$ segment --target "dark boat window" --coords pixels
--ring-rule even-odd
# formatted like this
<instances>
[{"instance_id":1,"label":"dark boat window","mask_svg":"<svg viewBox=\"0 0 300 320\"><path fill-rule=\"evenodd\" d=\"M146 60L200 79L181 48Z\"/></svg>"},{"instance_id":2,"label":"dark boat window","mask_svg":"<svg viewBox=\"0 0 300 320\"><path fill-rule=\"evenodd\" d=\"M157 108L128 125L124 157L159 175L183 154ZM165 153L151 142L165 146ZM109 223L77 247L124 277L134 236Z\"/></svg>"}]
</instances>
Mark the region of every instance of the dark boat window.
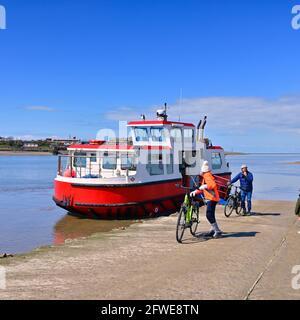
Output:
<instances>
[{"instance_id":1,"label":"dark boat window","mask_svg":"<svg viewBox=\"0 0 300 320\"><path fill-rule=\"evenodd\" d=\"M171 131L171 136L174 140L175 143L182 143L182 133L181 129L177 128L172 128Z\"/></svg>"},{"instance_id":2,"label":"dark boat window","mask_svg":"<svg viewBox=\"0 0 300 320\"><path fill-rule=\"evenodd\" d=\"M116 170L117 166L117 159L116 155L105 153L104 154L103 159L103 163L102 168L108 170Z\"/></svg>"},{"instance_id":3,"label":"dark boat window","mask_svg":"<svg viewBox=\"0 0 300 320\"><path fill-rule=\"evenodd\" d=\"M121 170L137 171L136 170L136 165L135 160L133 156L126 155L122 155L121 158Z\"/></svg>"},{"instance_id":4,"label":"dark boat window","mask_svg":"<svg viewBox=\"0 0 300 320\"><path fill-rule=\"evenodd\" d=\"M148 159L148 163L146 167L150 175L163 175L164 173L164 167L162 158L162 154L158 154L160 155L149 155Z\"/></svg>"},{"instance_id":5,"label":"dark boat window","mask_svg":"<svg viewBox=\"0 0 300 320\"><path fill-rule=\"evenodd\" d=\"M166 140L165 130L162 128L151 128L150 133L151 131L151 138L153 142L165 142Z\"/></svg>"},{"instance_id":6,"label":"dark boat window","mask_svg":"<svg viewBox=\"0 0 300 320\"><path fill-rule=\"evenodd\" d=\"M90 156L90 162L95 163L97 162L97 154L96 153L92 153L90 154L91 158Z\"/></svg>"},{"instance_id":7,"label":"dark boat window","mask_svg":"<svg viewBox=\"0 0 300 320\"><path fill-rule=\"evenodd\" d=\"M87 154L82 152L75 152L74 155L74 167L85 168L86 166L86 158Z\"/></svg>"},{"instance_id":8,"label":"dark boat window","mask_svg":"<svg viewBox=\"0 0 300 320\"><path fill-rule=\"evenodd\" d=\"M192 129L185 129L183 130L184 134L184 141L187 142L194 142L194 130Z\"/></svg>"},{"instance_id":9,"label":"dark boat window","mask_svg":"<svg viewBox=\"0 0 300 320\"><path fill-rule=\"evenodd\" d=\"M149 137L147 128L135 128L135 133L136 141L139 142L145 142L149 141Z\"/></svg>"},{"instance_id":10,"label":"dark boat window","mask_svg":"<svg viewBox=\"0 0 300 320\"><path fill-rule=\"evenodd\" d=\"M221 154L219 153L213 152L212 155L212 169L214 170L221 169L222 165L222 161Z\"/></svg>"}]
</instances>

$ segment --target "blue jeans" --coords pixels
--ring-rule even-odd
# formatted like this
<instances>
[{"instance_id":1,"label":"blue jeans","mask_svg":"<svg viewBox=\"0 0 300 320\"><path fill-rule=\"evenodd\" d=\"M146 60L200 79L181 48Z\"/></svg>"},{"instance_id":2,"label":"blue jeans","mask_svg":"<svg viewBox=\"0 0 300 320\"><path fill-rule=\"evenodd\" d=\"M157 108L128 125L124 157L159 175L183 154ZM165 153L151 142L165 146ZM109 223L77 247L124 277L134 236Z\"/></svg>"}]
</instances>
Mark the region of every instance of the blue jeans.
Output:
<instances>
[{"instance_id":1,"label":"blue jeans","mask_svg":"<svg viewBox=\"0 0 300 320\"><path fill-rule=\"evenodd\" d=\"M217 202L213 201L208 201L207 204L207 208L206 215L207 219L210 223L211 224L216 223L215 213Z\"/></svg>"},{"instance_id":2,"label":"blue jeans","mask_svg":"<svg viewBox=\"0 0 300 320\"><path fill-rule=\"evenodd\" d=\"M246 210L246 206L245 203L247 197L247 202L248 212L251 212L252 206L252 191L245 191L241 190L241 195L242 207L245 211Z\"/></svg>"}]
</instances>

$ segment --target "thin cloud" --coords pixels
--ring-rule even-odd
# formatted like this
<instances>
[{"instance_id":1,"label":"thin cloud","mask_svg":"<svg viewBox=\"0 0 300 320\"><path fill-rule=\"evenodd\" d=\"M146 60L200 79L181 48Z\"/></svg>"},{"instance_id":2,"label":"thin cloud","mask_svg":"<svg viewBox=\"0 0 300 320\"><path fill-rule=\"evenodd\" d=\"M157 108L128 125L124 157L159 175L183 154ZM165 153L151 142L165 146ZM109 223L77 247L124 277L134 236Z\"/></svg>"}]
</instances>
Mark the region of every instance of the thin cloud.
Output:
<instances>
[{"instance_id":1,"label":"thin cloud","mask_svg":"<svg viewBox=\"0 0 300 320\"><path fill-rule=\"evenodd\" d=\"M292 97L281 97L277 99L269 99L258 97L212 97L188 99L184 99L181 104L178 102L171 106L169 112L172 117L181 112L183 120L192 121L207 115L213 126L221 130L240 131L248 132L255 129L272 130L299 134L300 102L300 97Z\"/></svg>"},{"instance_id":2,"label":"thin cloud","mask_svg":"<svg viewBox=\"0 0 300 320\"><path fill-rule=\"evenodd\" d=\"M52 112L56 110L50 107L44 106L29 106L25 108L26 110L33 111L39 111Z\"/></svg>"},{"instance_id":3,"label":"thin cloud","mask_svg":"<svg viewBox=\"0 0 300 320\"><path fill-rule=\"evenodd\" d=\"M179 118L183 121L195 123L206 115L211 127L227 134L241 134L250 133L256 130L264 130L289 133L300 134L300 127L299 123L300 115L300 96L290 96L280 97L276 99L269 99L261 97L231 97L214 96L210 97L187 98L170 105L168 111L169 119L178 120ZM138 119L139 113L145 113L148 119L154 119L157 107L152 107L145 111L135 108L120 108L105 114L108 120L123 120Z\"/></svg>"}]
</instances>

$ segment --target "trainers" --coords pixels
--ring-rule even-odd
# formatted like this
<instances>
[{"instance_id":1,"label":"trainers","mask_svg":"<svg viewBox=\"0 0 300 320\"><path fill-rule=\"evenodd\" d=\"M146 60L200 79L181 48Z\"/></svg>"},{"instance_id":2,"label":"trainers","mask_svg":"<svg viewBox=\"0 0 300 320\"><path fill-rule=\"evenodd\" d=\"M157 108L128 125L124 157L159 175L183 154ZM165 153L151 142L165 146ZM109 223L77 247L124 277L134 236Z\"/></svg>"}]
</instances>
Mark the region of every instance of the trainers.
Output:
<instances>
[{"instance_id":1,"label":"trainers","mask_svg":"<svg viewBox=\"0 0 300 320\"><path fill-rule=\"evenodd\" d=\"M223 237L222 236L222 231L217 231L213 234L213 238L216 239Z\"/></svg>"}]
</instances>

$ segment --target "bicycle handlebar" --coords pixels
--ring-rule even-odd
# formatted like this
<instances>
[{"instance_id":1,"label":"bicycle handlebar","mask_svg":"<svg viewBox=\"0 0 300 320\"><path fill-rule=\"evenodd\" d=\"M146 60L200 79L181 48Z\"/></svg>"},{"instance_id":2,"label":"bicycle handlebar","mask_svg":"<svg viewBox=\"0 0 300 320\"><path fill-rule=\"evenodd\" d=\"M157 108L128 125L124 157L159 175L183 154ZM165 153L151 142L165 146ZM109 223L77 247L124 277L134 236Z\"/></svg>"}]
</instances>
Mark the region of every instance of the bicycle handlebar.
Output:
<instances>
[{"instance_id":1,"label":"bicycle handlebar","mask_svg":"<svg viewBox=\"0 0 300 320\"><path fill-rule=\"evenodd\" d=\"M237 186L233 184L232 185L228 185L228 188L232 188L233 186L236 190L240 189L238 190L244 191L246 191L239 186Z\"/></svg>"},{"instance_id":2,"label":"bicycle handlebar","mask_svg":"<svg viewBox=\"0 0 300 320\"><path fill-rule=\"evenodd\" d=\"M237 189L241 189L241 187L239 186L233 185L235 184L231 184L227 186L231 188L232 187L233 187Z\"/></svg>"},{"instance_id":3,"label":"bicycle handlebar","mask_svg":"<svg viewBox=\"0 0 300 320\"><path fill-rule=\"evenodd\" d=\"M189 190L189 191L193 189L192 188L183 186L178 184L175 184L175 186L186 190L186 191ZM202 193L199 193L197 196L203 199L204 199L204 197ZM188 196L189 195L191 194L187 192Z\"/></svg>"}]
</instances>

